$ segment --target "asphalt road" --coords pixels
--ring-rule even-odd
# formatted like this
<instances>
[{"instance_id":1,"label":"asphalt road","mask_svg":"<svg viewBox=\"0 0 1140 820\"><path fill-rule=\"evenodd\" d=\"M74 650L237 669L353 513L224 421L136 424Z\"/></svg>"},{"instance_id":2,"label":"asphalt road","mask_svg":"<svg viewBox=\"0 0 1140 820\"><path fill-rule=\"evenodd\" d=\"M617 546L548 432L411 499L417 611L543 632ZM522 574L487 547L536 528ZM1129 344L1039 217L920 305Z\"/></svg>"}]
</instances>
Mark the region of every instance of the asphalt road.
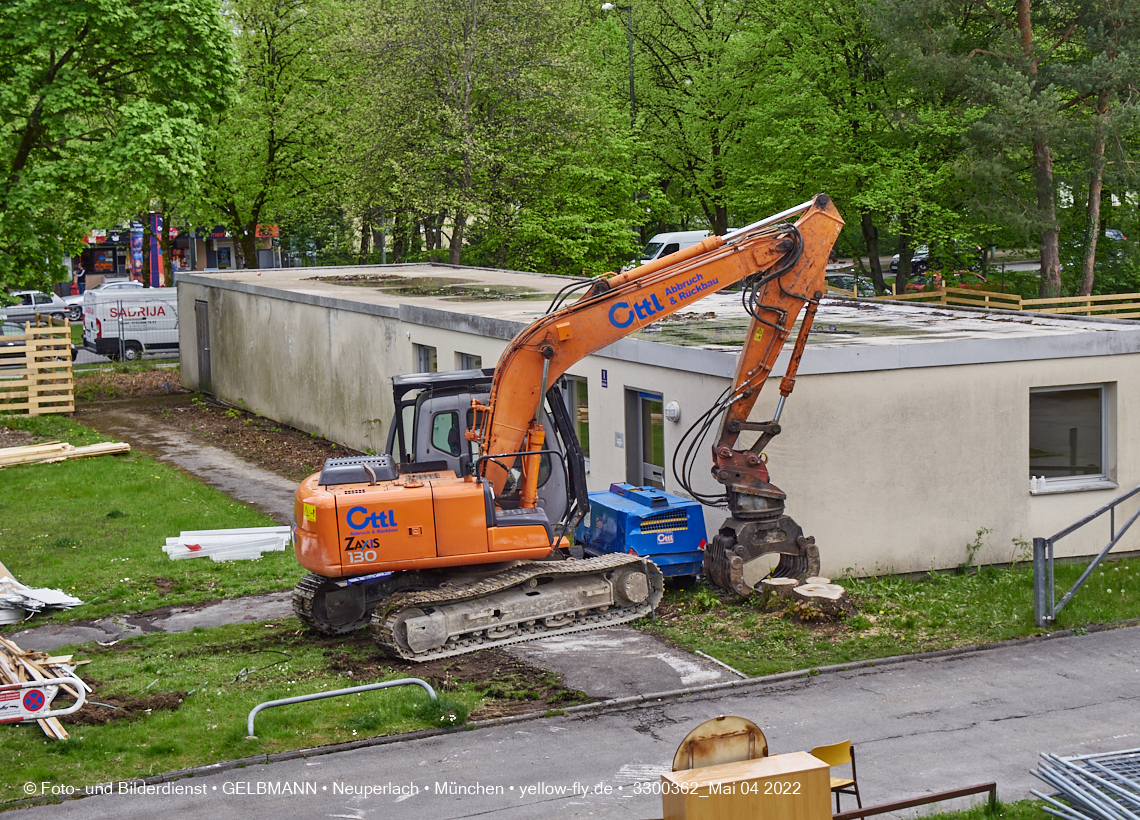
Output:
<instances>
[{"instance_id":1,"label":"asphalt road","mask_svg":"<svg viewBox=\"0 0 1140 820\"><path fill-rule=\"evenodd\" d=\"M185 795L110 794L23 810L20 818L150 820L154 817L205 818L236 815L251 820L288 820L319 817L418 820L477 817L498 820L593 817L627 819L661 817L660 797L651 792L686 732L704 720L724 713L748 716L764 728L772 752L790 752L851 737L856 746L859 780L865 805L996 779L1001 800L1023 799L1038 782L1029 774L1042 750L1068 755L1140 747L1140 629L1128 628L1089 635L1017 644L994 650L770 683L744 692L684 697L617 711L548 718L222 772L154 786L197 790Z\"/></svg>"}]
</instances>

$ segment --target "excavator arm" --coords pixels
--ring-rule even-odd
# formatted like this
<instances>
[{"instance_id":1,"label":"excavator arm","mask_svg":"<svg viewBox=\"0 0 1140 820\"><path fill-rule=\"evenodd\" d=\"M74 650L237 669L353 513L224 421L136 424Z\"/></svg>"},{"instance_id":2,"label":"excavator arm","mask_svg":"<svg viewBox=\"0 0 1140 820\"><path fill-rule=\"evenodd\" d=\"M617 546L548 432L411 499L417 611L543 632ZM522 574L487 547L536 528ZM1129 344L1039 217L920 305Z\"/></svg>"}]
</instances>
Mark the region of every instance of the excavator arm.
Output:
<instances>
[{"instance_id":1,"label":"excavator arm","mask_svg":"<svg viewBox=\"0 0 1140 820\"><path fill-rule=\"evenodd\" d=\"M804 204L722 237L710 237L698 245L606 279L596 280L583 298L536 321L512 340L498 361L487 405L475 404L475 422L467 437L481 442L480 472L500 494L509 478L503 457L522 453L523 478L519 506L534 507L540 455L545 441L538 410L550 385L584 357L715 292L742 282L744 304L752 318L732 386L719 403L720 431L713 449L713 477L726 488L723 498L733 515L706 556L706 573L718 584L745 594L751 589L742 579L744 565L771 551L793 556L784 569L794 575L818 568L818 553L805 559L802 532L783 514L783 493L770 484L761 449L779 430L779 414L794 385L796 371L825 283L826 261L844 222L827 195L820 194ZM781 397L775 418L767 423L748 422L749 415L800 313L805 313L787 372L780 386ZM744 451L735 448L741 433L757 432L756 442ZM800 216L793 226L786 220Z\"/></svg>"}]
</instances>

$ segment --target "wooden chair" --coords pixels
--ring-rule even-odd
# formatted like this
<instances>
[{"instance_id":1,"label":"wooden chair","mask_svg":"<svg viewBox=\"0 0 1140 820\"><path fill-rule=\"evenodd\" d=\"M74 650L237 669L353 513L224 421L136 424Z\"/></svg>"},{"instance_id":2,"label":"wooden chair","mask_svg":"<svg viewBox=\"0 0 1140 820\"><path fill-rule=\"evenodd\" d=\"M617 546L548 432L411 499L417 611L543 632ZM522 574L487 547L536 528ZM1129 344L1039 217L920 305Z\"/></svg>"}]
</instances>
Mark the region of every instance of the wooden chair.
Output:
<instances>
[{"instance_id":1,"label":"wooden chair","mask_svg":"<svg viewBox=\"0 0 1140 820\"><path fill-rule=\"evenodd\" d=\"M847 794L856 796L858 808L862 808L861 799L857 782L854 748L849 739L839 743L816 747L811 750L811 755L826 763L833 768L851 763L851 779L831 776L831 791L836 795L836 813L840 812L840 794Z\"/></svg>"}]
</instances>

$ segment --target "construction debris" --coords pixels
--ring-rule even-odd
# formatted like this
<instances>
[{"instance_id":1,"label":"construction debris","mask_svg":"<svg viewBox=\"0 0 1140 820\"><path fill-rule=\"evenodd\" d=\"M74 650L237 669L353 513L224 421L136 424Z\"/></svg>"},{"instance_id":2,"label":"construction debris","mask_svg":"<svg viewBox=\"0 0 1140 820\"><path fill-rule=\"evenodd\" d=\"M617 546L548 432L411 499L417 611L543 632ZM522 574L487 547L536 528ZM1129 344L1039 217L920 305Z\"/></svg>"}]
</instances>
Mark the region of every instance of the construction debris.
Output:
<instances>
[{"instance_id":1,"label":"construction debris","mask_svg":"<svg viewBox=\"0 0 1140 820\"><path fill-rule=\"evenodd\" d=\"M1140 812L1140 749L1120 751L1064 758L1042 752L1039 767L1031 774L1057 790L1049 795L1033 790L1033 794L1045 802L1044 811L1063 820L1120 820L1124 818L1135 818Z\"/></svg>"},{"instance_id":2,"label":"construction debris","mask_svg":"<svg viewBox=\"0 0 1140 820\"><path fill-rule=\"evenodd\" d=\"M130 445L122 442L108 442L76 447L65 442L47 442L41 444L4 448L0 448L0 468L19 464L52 463L72 459L102 455L125 453L130 452Z\"/></svg>"},{"instance_id":3,"label":"construction debris","mask_svg":"<svg viewBox=\"0 0 1140 820\"><path fill-rule=\"evenodd\" d=\"M287 526L197 531L183 531L178 538L168 538L163 549L172 560L202 557L209 557L216 562L236 560L251 560L260 558L263 553L273 551L284 551L291 541L291 528Z\"/></svg>"},{"instance_id":4,"label":"construction debris","mask_svg":"<svg viewBox=\"0 0 1140 820\"><path fill-rule=\"evenodd\" d=\"M13 642L0 636L0 684L14 684L37 680L45 680L66 677L75 677L87 693L93 690L75 674L76 667L89 661L73 661L71 655L52 657L43 652L25 651ZM68 738L68 733L57 718L53 717L36 721L49 738L63 740ZM79 694L69 684L57 687L78 700ZM56 687L46 687L50 691Z\"/></svg>"},{"instance_id":5,"label":"construction debris","mask_svg":"<svg viewBox=\"0 0 1140 820\"><path fill-rule=\"evenodd\" d=\"M0 565L0 624L7 624L19 622L44 609L66 609L83 604L83 601L56 589L38 588L30 588L19 582L1 562Z\"/></svg>"}]
</instances>

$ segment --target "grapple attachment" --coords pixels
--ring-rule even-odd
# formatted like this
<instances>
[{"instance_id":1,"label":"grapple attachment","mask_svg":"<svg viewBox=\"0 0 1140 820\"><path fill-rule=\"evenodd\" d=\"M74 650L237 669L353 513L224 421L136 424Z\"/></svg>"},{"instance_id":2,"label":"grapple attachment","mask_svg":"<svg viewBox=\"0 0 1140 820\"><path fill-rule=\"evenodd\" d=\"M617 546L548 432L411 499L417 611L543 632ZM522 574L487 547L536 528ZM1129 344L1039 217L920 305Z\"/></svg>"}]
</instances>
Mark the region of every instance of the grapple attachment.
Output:
<instances>
[{"instance_id":1,"label":"grapple attachment","mask_svg":"<svg viewBox=\"0 0 1140 820\"><path fill-rule=\"evenodd\" d=\"M781 516L774 521L741 521L734 518L728 518L706 549L703 564L703 572L710 582L719 587L745 597L751 594L762 578L769 576L766 570L769 562L760 560L766 555L779 554L778 564L770 573L770 577L784 577L802 580L819 574L820 568L819 552L814 537L804 536L800 527L789 516Z\"/></svg>"}]
</instances>

